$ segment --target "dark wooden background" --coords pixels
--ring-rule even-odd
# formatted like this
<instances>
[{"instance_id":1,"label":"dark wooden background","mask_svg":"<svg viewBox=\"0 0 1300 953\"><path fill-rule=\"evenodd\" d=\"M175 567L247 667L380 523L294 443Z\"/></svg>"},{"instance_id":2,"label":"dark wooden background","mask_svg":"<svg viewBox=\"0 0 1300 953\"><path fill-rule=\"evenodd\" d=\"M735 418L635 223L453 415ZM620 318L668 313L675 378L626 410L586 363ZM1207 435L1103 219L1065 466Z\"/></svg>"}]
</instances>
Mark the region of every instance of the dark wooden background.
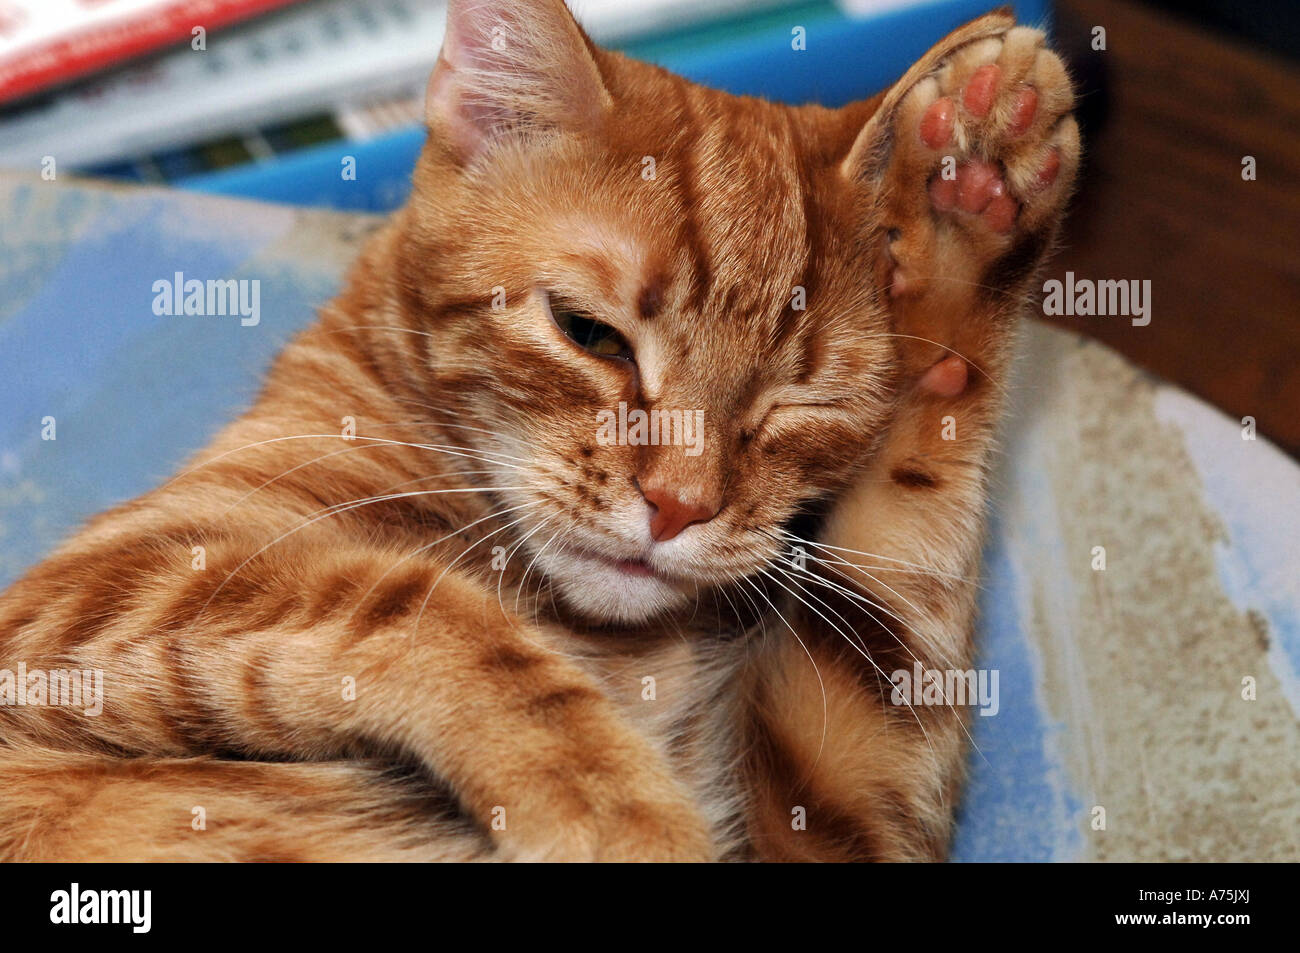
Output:
<instances>
[{"instance_id":1,"label":"dark wooden background","mask_svg":"<svg viewBox=\"0 0 1300 953\"><path fill-rule=\"evenodd\" d=\"M1300 457L1300 70L1295 62L1153 7L1128 0L1058 0L1056 34L1081 85L1087 159L1062 248L1044 277L1062 277L1067 269L1084 279L1151 279L1152 320L1140 328L1121 317L1064 317L1043 319L1097 338L1145 368L1222 408L1234 417L1255 416L1260 433ZM1107 49L1098 53L1089 46L1093 26L1106 27ZM1242 181L1242 157L1256 157L1257 181Z\"/></svg>"}]
</instances>

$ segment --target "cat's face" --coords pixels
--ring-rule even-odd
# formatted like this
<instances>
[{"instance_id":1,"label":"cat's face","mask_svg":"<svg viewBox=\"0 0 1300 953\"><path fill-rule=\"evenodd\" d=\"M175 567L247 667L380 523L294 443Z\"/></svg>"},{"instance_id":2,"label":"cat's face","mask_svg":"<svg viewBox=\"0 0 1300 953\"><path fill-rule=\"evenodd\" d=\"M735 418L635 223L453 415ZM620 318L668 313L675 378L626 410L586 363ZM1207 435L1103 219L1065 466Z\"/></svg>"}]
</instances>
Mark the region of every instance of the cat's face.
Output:
<instances>
[{"instance_id":1,"label":"cat's face","mask_svg":"<svg viewBox=\"0 0 1300 953\"><path fill-rule=\"evenodd\" d=\"M546 575L568 607L597 620L635 622L690 604L710 586L754 575L791 546L780 534L802 507L847 483L888 413L894 349L870 280L863 217L868 198L838 168L858 118L733 99L615 56L594 52L602 95L596 121L537 123L482 127L435 132L417 175L417 197L407 212L403 278L434 339L430 357L434 386L458 437L501 463L490 474L514 539L501 541L516 559ZM444 62L433 86L454 85L457 71Z\"/></svg>"}]
</instances>

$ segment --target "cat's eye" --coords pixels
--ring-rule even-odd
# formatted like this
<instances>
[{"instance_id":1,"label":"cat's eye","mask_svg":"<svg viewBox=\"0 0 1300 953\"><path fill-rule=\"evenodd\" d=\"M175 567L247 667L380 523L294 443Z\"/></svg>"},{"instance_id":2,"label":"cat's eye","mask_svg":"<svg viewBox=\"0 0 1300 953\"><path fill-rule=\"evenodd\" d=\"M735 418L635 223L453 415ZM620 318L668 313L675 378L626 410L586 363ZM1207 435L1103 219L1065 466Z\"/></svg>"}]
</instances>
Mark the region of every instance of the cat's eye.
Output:
<instances>
[{"instance_id":1,"label":"cat's eye","mask_svg":"<svg viewBox=\"0 0 1300 953\"><path fill-rule=\"evenodd\" d=\"M547 295L547 306L553 320L562 333L583 348L594 355L631 361L633 357L632 349L624 337L613 327L597 320L551 295Z\"/></svg>"}]
</instances>

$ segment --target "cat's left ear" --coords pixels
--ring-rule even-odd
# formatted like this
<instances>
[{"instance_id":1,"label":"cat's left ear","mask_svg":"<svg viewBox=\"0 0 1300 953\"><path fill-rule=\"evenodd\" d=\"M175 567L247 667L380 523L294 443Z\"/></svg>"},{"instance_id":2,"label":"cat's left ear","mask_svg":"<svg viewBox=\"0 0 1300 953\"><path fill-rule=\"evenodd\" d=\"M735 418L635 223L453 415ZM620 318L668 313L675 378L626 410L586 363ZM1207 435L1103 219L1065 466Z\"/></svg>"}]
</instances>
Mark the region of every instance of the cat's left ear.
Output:
<instances>
[{"instance_id":1,"label":"cat's left ear","mask_svg":"<svg viewBox=\"0 0 1300 953\"><path fill-rule=\"evenodd\" d=\"M510 134L549 129L588 131L597 128L613 102L603 82L587 39L562 0L450 0L443 48L427 89L426 117L431 130L443 135L461 161L468 162L494 141Z\"/></svg>"}]
</instances>

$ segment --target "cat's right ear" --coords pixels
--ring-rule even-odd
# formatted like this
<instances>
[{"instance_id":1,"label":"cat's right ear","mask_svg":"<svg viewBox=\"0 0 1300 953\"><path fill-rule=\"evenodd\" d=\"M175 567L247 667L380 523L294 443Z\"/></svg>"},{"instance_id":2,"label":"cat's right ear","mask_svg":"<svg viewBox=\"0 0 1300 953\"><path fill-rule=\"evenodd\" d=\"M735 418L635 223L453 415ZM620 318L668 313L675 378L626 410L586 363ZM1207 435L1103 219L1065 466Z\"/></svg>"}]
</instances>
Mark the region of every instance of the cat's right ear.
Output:
<instances>
[{"instance_id":1,"label":"cat's right ear","mask_svg":"<svg viewBox=\"0 0 1300 953\"><path fill-rule=\"evenodd\" d=\"M460 160L467 163L502 137L546 130L588 131L598 127L611 103L588 41L562 0L449 0L445 41L427 90L426 118L432 132L443 137Z\"/></svg>"}]
</instances>

